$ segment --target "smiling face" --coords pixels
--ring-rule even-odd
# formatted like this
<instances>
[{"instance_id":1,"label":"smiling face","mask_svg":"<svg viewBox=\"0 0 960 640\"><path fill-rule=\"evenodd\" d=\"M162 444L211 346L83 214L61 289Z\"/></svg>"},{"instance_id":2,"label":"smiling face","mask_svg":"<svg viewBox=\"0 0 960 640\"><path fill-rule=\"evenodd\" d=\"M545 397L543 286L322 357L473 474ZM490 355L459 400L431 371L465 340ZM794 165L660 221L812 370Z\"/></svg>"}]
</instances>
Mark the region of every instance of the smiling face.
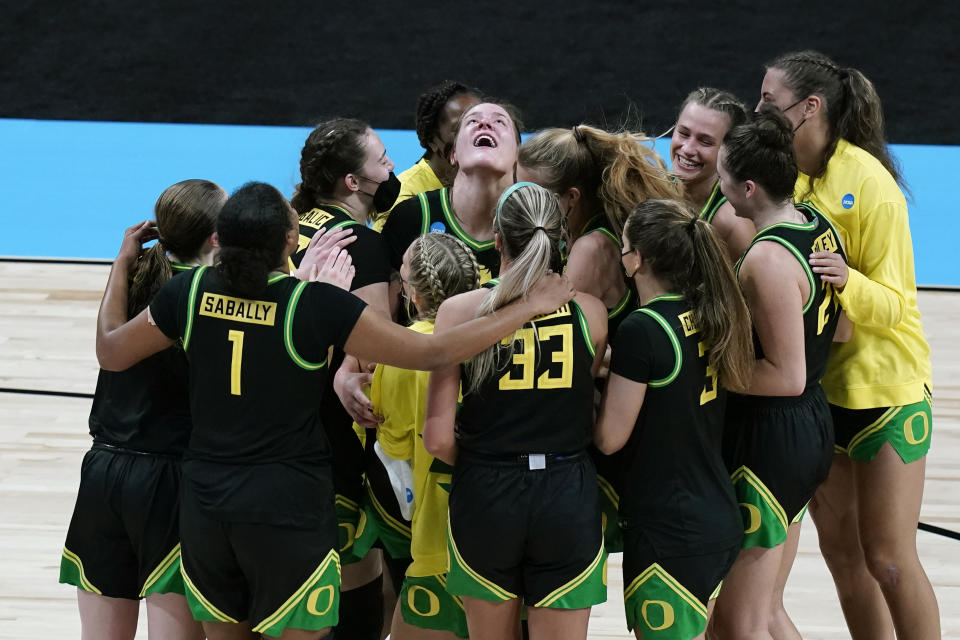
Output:
<instances>
[{"instance_id":1,"label":"smiling face","mask_svg":"<svg viewBox=\"0 0 960 640\"><path fill-rule=\"evenodd\" d=\"M460 168L465 170L488 169L503 173L512 172L517 160L518 146L516 130L512 119L503 107L490 103L480 103L469 109L462 118L451 160Z\"/></svg>"},{"instance_id":2,"label":"smiling face","mask_svg":"<svg viewBox=\"0 0 960 640\"><path fill-rule=\"evenodd\" d=\"M730 118L722 112L691 102L684 107L679 116L671 141L670 149L672 170L683 182L694 183L714 180L716 175L717 156L720 145L730 126Z\"/></svg>"}]
</instances>

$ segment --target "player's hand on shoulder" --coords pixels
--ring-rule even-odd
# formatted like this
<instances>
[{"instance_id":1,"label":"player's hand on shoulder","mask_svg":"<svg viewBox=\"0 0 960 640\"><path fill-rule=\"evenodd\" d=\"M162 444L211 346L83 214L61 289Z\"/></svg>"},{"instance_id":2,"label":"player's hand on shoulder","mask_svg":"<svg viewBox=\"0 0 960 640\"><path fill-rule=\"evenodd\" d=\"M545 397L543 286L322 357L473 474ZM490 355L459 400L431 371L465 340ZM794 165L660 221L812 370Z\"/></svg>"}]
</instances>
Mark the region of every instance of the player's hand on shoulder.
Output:
<instances>
[{"instance_id":1,"label":"player's hand on shoulder","mask_svg":"<svg viewBox=\"0 0 960 640\"><path fill-rule=\"evenodd\" d=\"M539 315L551 313L575 297L576 291L568 279L549 270L535 283L526 296L526 300L533 308L533 315Z\"/></svg>"},{"instance_id":2,"label":"player's hand on shoulder","mask_svg":"<svg viewBox=\"0 0 960 640\"><path fill-rule=\"evenodd\" d=\"M332 253L336 255L338 251L356 240L352 230L343 228L328 232L325 228L320 228L311 239L307 247L299 267L292 274L300 280L310 280L314 266L323 266Z\"/></svg>"},{"instance_id":3,"label":"player's hand on shoulder","mask_svg":"<svg viewBox=\"0 0 960 640\"><path fill-rule=\"evenodd\" d=\"M329 253L322 266L314 264L311 268L309 280L315 282L325 282L349 292L355 273L355 268L352 264L352 259L349 253L344 249L335 249Z\"/></svg>"}]
</instances>

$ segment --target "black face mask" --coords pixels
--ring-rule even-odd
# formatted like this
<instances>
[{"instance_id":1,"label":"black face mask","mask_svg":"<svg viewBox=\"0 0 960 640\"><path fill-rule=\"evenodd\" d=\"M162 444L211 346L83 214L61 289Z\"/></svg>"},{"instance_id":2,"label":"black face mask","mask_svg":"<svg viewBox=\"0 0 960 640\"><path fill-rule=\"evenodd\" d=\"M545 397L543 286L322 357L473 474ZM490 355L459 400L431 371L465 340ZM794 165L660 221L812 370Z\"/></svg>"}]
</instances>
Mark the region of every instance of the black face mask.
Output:
<instances>
[{"instance_id":1,"label":"black face mask","mask_svg":"<svg viewBox=\"0 0 960 640\"><path fill-rule=\"evenodd\" d=\"M387 180L378 183L364 176L357 175L358 177L378 185L376 191L372 194L362 191L360 192L373 198L373 204L374 208L377 213L383 213L389 211L395 203L401 191L401 184L399 180L391 170Z\"/></svg>"}]
</instances>

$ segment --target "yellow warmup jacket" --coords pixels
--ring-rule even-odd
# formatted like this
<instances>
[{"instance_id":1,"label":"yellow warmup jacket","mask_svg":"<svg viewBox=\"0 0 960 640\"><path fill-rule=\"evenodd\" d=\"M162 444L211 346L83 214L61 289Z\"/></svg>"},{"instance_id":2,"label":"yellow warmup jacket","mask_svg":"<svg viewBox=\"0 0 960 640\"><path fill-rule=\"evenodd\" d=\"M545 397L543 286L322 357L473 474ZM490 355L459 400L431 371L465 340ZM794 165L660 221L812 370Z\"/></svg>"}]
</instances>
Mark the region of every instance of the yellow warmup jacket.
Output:
<instances>
[{"instance_id":1,"label":"yellow warmup jacket","mask_svg":"<svg viewBox=\"0 0 960 640\"><path fill-rule=\"evenodd\" d=\"M411 525L412 536L411 547L412 562L407 571L407 575L418 577L445 574L448 570L446 533L449 490L452 468L430 455L424 447L422 438L429 372L406 370L378 364L370 388L370 397L376 412L385 418L377 430L378 441L386 454L393 458L411 460L416 504ZM433 321L419 321L409 326L412 330L427 334L433 334Z\"/></svg>"},{"instance_id":2,"label":"yellow warmup jacket","mask_svg":"<svg viewBox=\"0 0 960 640\"><path fill-rule=\"evenodd\" d=\"M830 403L852 409L861 409L905 405L922 401L924 384L932 388L930 350L924 336L918 307L913 252L905 198L892 176L872 154L841 139L829 161L825 175L814 182L813 191L809 193L809 176L800 172L795 191L796 200L807 199L828 217L841 234L850 269L848 282L838 298L847 315L855 326L852 341L834 344L822 384Z\"/></svg>"}]
</instances>

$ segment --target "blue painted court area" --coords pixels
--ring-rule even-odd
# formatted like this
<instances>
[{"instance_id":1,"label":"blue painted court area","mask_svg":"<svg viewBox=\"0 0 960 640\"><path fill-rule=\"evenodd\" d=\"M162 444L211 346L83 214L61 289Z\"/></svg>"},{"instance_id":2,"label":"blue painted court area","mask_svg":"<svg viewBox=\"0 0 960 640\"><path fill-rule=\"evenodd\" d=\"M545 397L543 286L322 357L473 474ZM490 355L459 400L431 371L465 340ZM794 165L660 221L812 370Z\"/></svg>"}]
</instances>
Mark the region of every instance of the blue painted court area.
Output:
<instances>
[{"instance_id":1,"label":"blue painted court area","mask_svg":"<svg viewBox=\"0 0 960 640\"><path fill-rule=\"evenodd\" d=\"M230 191L251 180L268 181L289 197L299 179L299 153L310 128L11 120L0 121L0 256L80 258L113 258L126 227L151 216L155 199L168 186L185 178L208 178ZM960 286L960 264L952 247L950 193L960 162L960 147L893 145L913 195L910 212L918 284ZM420 158L421 151L414 131L379 130L398 173ZM657 142L657 150L666 156L668 140Z\"/></svg>"}]
</instances>

